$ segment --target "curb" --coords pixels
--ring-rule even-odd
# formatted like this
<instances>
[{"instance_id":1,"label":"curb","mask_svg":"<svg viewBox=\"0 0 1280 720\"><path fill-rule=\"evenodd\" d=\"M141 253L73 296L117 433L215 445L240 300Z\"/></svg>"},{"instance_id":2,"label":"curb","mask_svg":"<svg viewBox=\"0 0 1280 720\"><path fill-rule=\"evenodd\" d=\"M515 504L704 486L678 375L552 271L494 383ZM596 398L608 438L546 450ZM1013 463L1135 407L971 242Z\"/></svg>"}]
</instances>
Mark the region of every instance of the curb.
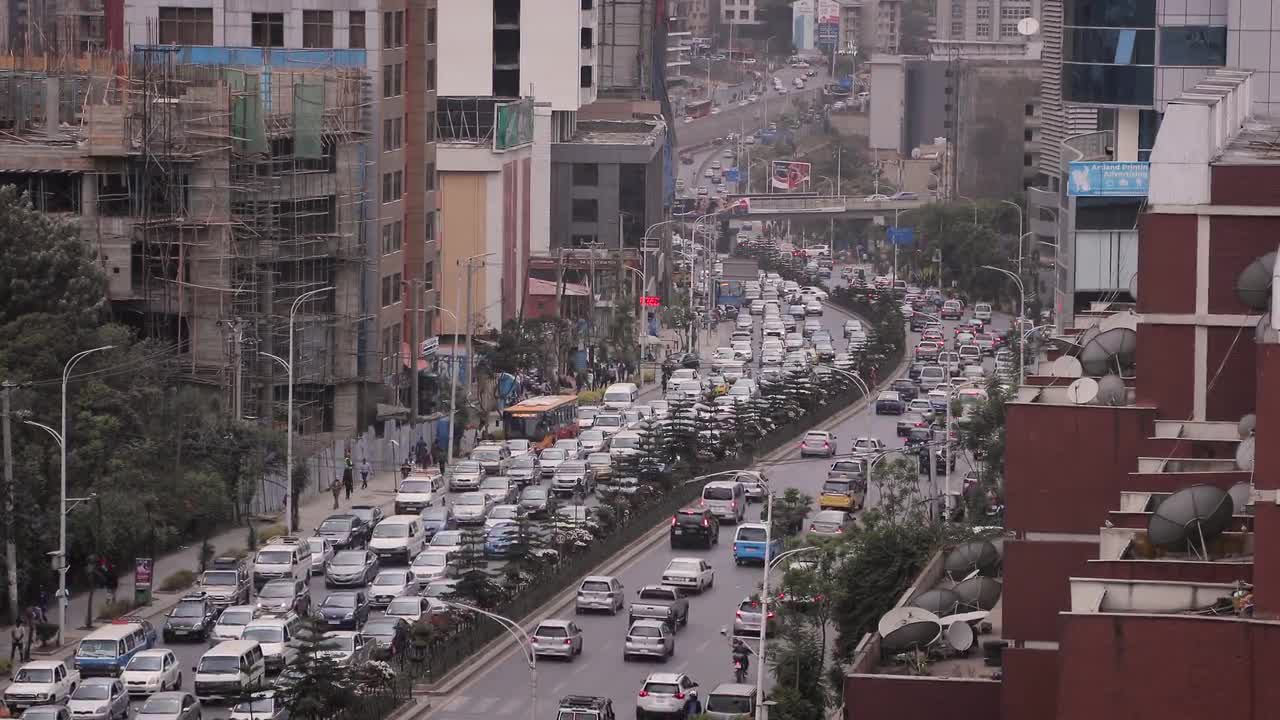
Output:
<instances>
[{"instance_id":1,"label":"curb","mask_svg":"<svg viewBox=\"0 0 1280 720\"><path fill-rule=\"evenodd\" d=\"M437 683L425 687L424 694L433 697L442 697L451 694L477 674L479 670L487 668L505 655L516 651L509 644L510 638L498 637L488 643L469 659L449 673ZM608 575L614 570L632 562L664 537L668 527L663 522L590 571L588 575ZM576 594L576 588L569 588L518 620L517 625L529 631L543 618L568 605ZM865 409L874 399L869 395L832 416L822 424L828 426L841 423ZM784 457L792 449L789 444L778 448L767 455L754 461L753 465L772 463ZM904 352L904 359L890 376L871 389L876 390L888 386L907 365L908 357ZM864 319L830 303L831 308L843 315L852 318Z\"/></svg>"}]
</instances>

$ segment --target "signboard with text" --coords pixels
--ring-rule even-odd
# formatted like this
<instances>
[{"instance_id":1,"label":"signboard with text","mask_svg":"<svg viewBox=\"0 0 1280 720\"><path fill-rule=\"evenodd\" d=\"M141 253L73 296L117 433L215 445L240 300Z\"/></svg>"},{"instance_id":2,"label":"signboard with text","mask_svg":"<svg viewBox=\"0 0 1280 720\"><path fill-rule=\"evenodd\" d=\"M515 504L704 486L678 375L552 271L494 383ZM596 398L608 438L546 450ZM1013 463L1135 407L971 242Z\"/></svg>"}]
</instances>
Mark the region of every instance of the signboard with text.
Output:
<instances>
[{"instance_id":1,"label":"signboard with text","mask_svg":"<svg viewBox=\"0 0 1280 720\"><path fill-rule=\"evenodd\" d=\"M893 226L886 229L886 236L890 243L897 246L906 245L911 245L913 242L913 227L899 227Z\"/></svg>"},{"instance_id":2,"label":"signboard with text","mask_svg":"<svg viewBox=\"0 0 1280 720\"><path fill-rule=\"evenodd\" d=\"M658 307L661 303L659 297L655 296L641 296L641 305L647 307Z\"/></svg>"},{"instance_id":3,"label":"signboard with text","mask_svg":"<svg viewBox=\"0 0 1280 720\"><path fill-rule=\"evenodd\" d=\"M1102 161L1071 162L1068 177L1068 192L1070 196L1081 197L1093 197L1120 196L1140 197L1148 195L1150 176L1150 164L1146 162Z\"/></svg>"},{"instance_id":4,"label":"signboard with text","mask_svg":"<svg viewBox=\"0 0 1280 720\"><path fill-rule=\"evenodd\" d=\"M528 99L505 103L495 104L494 135L494 150L499 152L530 144L532 143L533 125L533 101Z\"/></svg>"}]
</instances>

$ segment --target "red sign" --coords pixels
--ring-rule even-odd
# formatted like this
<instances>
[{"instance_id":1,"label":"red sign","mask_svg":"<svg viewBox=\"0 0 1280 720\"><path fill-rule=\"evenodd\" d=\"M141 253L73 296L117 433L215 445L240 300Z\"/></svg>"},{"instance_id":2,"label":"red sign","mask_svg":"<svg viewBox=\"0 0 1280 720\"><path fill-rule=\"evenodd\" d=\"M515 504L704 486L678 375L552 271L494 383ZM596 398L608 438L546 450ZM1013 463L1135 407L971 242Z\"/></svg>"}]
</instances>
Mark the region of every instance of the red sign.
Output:
<instances>
[{"instance_id":1,"label":"red sign","mask_svg":"<svg viewBox=\"0 0 1280 720\"><path fill-rule=\"evenodd\" d=\"M152 558L136 558L134 576L135 582L135 586L139 588L150 588L153 583L153 562Z\"/></svg>"},{"instance_id":2,"label":"red sign","mask_svg":"<svg viewBox=\"0 0 1280 720\"><path fill-rule=\"evenodd\" d=\"M660 306L660 298L656 296L642 296L640 300L642 306L652 307L656 307Z\"/></svg>"}]
</instances>

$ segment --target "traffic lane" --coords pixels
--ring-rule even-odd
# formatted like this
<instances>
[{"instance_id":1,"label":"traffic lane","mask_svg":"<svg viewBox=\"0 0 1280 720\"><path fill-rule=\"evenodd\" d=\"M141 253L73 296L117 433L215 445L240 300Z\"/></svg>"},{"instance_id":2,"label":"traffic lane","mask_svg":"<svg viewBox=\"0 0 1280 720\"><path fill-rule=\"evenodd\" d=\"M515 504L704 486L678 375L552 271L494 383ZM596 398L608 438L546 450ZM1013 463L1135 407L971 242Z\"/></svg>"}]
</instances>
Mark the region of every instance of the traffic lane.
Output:
<instances>
[{"instance_id":1,"label":"traffic lane","mask_svg":"<svg viewBox=\"0 0 1280 720\"><path fill-rule=\"evenodd\" d=\"M797 98L812 101L820 96L822 84L816 82L800 91L791 90L785 95L780 95L770 88L767 95L754 102L742 107L734 105L723 110L717 114L699 118L687 123L681 120L675 130L681 148L706 144L718 137L723 137L732 132L753 133L791 107L790 100Z\"/></svg>"}]
</instances>

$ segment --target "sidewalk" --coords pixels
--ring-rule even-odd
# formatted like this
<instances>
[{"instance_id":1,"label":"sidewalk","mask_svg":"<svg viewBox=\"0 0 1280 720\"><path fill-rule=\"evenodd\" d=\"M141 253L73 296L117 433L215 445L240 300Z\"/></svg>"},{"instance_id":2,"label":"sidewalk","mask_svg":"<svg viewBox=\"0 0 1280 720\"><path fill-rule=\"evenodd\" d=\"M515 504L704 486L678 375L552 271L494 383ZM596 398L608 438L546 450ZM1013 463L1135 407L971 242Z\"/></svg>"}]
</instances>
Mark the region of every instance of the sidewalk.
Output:
<instances>
[{"instance_id":1,"label":"sidewalk","mask_svg":"<svg viewBox=\"0 0 1280 720\"><path fill-rule=\"evenodd\" d=\"M67 624L62 647L32 645L32 660L64 659L73 655L78 642L91 631L82 629L88 602L88 593L78 593L71 596L67 610ZM367 504L390 508L394 498L395 480L398 470L374 472L367 490L360 490L358 479L350 501L339 500L340 509L355 504ZM197 571L199 567L199 543L154 560L154 586L158 588L168 576L181 570ZM305 536L334 510L331 493L302 499L299 515L299 534ZM169 611L188 590L177 592L161 592L157 589L153 592L152 604L137 609L133 614L158 624L157 620ZM216 556L247 546L247 527L234 527L209 539ZM134 580L133 573L120 575L118 595L122 598L132 596ZM6 627L0 634L0 658L8 659L11 647L10 633ZM100 590L94 593L95 615L107 602L107 592ZM283 515L254 523L258 528L283 522ZM57 623L56 605L49 608L49 621ZM8 677L0 675L0 693L9 683ZM95 625L100 627L106 622L95 620ZM267 538L259 537L259 544Z\"/></svg>"}]
</instances>

